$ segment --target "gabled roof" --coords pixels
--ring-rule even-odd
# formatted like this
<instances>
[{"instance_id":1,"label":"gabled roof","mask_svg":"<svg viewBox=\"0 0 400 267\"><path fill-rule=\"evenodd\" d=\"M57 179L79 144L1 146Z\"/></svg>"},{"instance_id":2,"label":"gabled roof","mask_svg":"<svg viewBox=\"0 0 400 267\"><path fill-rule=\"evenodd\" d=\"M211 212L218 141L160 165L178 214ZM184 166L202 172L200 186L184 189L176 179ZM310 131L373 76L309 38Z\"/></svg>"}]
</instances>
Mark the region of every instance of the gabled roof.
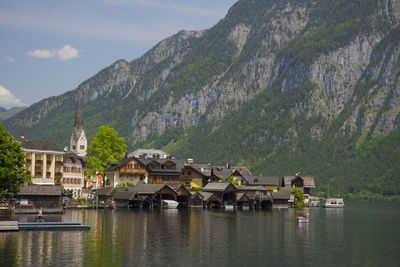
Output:
<instances>
[{"instance_id":1,"label":"gabled roof","mask_svg":"<svg viewBox=\"0 0 400 267\"><path fill-rule=\"evenodd\" d=\"M179 189L180 190L186 193L186 195L190 195L190 191L182 184L178 184L180 183L176 184L166 184L170 187L177 193L179 193Z\"/></svg>"},{"instance_id":2,"label":"gabled roof","mask_svg":"<svg viewBox=\"0 0 400 267\"><path fill-rule=\"evenodd\" d=\"M125 188L116 188L116 189L112 195L113 199L118 200L132 200L134 197L135 196L135 192L133 191L133 187L129 187Z\"/></svg>"},{"instance_id":3,"label":"gabled roof","mask_svg":"<svg viewBox=\"0 0 400 267\"><path fill-rule=\"evenodd\" d=\"M313 188L317 187L315 185L314 177L312 176L284 176L283 179L283 185L286 187L291 187L291 183L293 179L299 178L303 179L303 186L307 188Z\"/></svg>"},{"instance_id":4,"label":"gabled roof","mask_svg":"<svg viewBox=\"0 0 400 267\"><path fill-rule=\"evenodd\" d=\"M146 157L144 158L152 158L156 155L160 155L160 159L164 159L168 157L169 155L163 151L162 150L152 149L137 149L129 154L128 156L130 157L134 157L139 158L143 155L146 154Z\"/></svg>"},{"instance_id":5,"label":"gabled roof","mask_svg":"<svg viewBox=\"0 0 400 267\"><path fill-rule=\"evenodd\" d=\"M96 195L99 196L111 196L113 193L115 189L114 187L103 187L96 190Z\"/></svg>"},{"instance_id":6,"label":"gabled roof","mask_svg":"<svg viewBox=\"0 0 400 267\"><path fill-rule=\"evenodd\" d=\"M162 173L179 174L181 173L184 165L184 161L179 159L156 159L152 158L146 159L141 158L137 158L135 159L144 165L145 165L149 172L159 173L162 174ZM175 164L176 169L155 169L151 168L151 164L152 162L156 162L162 166L167 162L171 162Z\"/></svg>"},{"instance_id":7,"label":"gabled roof","mask_svg":"<svg viewBox=\"0 0 400 267\"><path fill-rule=\"evenodd\" d=\"M23 142L22 145L23 149L39 150L48 151L65 152L53 143L49 141L25 141L27 142Z\"/></svg>"},{"instance_id":8,"label":"gabled roof","mask_svg":"<svg viewBox=\"0 0 400 267\"><path fill-rule=\"evenodd\" d=\"M251 175L251 172L245 167L229 167L217 166L213 166L212 169L212 173L216 176L225 179L231 176L236 172L240 175L242 176L245 175Z\"/></svg>"},{"instance_id":9,"label":"gabled roof","mask_svg":"<svg viewBox=\"0 0 400 267\"><path fill-rule=\"evenodd\" d=\"M206 177L210 177L211 175L212 168L211 166L207 164L191 163L186 163L185 162L184 167L192 168L193 169L202 175Z\"/></svg>"},{"instance_id":10,"label":"gabled roof","mask_svg":"<svg viewBox=\"0 0 400 267\"><path fill-rule=\"evenodd\" d=\"M134 191L139 194L154 194L159 191L163 188L169 185L164 184L150 184L138 183L133 187L133 191Z\"/></svg>"},{"instance_id":11,"label":"gabled roof","mask_svg":"<svg viewBox=\"0 0 400 267\"><path fill-rule=\"evenodd\" d=\"M64 154L63 159L63 163L66 163L68 159L72 159L78 161L80 161L83 167L85 164L85 159L82 157L72 152L68 152Z\"/></svg>"},{"instance_id":12,"label":"gabled roof","mask_svg":"<svg viewBox=\"0 0 400 267\"><path fill-rule=\"evenodd\" d=\"M232 183L208 183L203 189L204 192L221 192L226 191L231 188L231 190L236 191L237 191L236 187L231 184Z\"/></svg>"},{"instance_id":13,"label":"gabled roof","mask_svg":"<svg viewBox=\"0 0 400 267\"><path fill-rule=\"evenodd\" d=\"M272 190L262 186L236 186L236 187L238 191L238 192L245 191L264 191L264 192L268 191L272 191Z\"/></svg>"},{"instance_id":14,"label":"gabled roof","mask_svg":"<svg viewBox=\"0 0 400 267\"><path fill-rule=\"evenodd\" d=\"M238 193L237 196L237 201L239 202L243 202L248 201L251 199L246 195L248 194L242 193Z\"/></svg>"},{"instance_id":15,"label":"gabled roof","mask_svg":"<svg viewBox=\"0 0 400 267\"><path fill-rule=\"evenodd\" d=\"M21 187L18 195L33 195L52 196L61 196L63 190L63 186L43 185L26 185L22 187Z\"/></svg>"},{"instance_id":16,"label":"gabled roof","mask_svg":"<svg viewBox=\"0 0 400 267\"><path fill-rule=\"evenodd\" d=\"M275 186L279 186L280 182L280 177L278 176L254 176L250 175L248 176L247 176L249 184L252 185L266 185Z\"/></svg>"},{"instance_id":17,"label":"gabled roof","mask_svg":"<svg viewBox=\"0 0 400 267\"><path fill-rule=\"evenodd\" d=\"M138 159L132 156L124 158L118 162L111 162L109 165L109 166L106 171L112 171L119 168L132 160L136 160L139 163L143 165ZM145 164L144 166L146 167Z\"/></svg>"},{"instance_id":18,"label":"gabled roof","mask_svg":"<svg viewBox=\"0 0 400 267\"><path fill-rule=\"evenodd\" d=\"M271 192L271 195L274 200L276 199L277 200L289 200L290 198L290 194L286 192Z\"/></svg>"},{"instance_id":19,"label":"gabled roof","mask_svg":"<svg viewBox=\"0 0 400 267\"><path fill-rule=\"evenodd\" d=\"M210 192L204 192L200 191L202 192L197 192L203 197L203 201L207 202L208 201L212 199L214 199L222 203L222 200L217 197L216 195Z\"/></svg>"}]
</instances>

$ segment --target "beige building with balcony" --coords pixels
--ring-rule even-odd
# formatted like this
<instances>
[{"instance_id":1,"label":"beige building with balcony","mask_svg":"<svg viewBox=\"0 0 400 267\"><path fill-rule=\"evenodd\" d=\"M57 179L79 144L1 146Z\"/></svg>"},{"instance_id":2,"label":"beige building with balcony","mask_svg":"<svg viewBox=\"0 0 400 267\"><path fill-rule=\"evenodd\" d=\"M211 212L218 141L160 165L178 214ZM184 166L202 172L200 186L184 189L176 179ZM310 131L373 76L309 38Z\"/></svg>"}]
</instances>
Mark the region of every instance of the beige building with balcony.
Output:
<instances>
[{"instance_id":1,"label":"beige building with balcony","mask_svg":"<svg viewBox=\"0 0 400 267\"><path fill-rule=\"evenodd\" d=\"M25 155L26 162L25 163L26 168L30 173L32 177L32 183L38 185L60 185L62 176L63 168L63 157L65 152L52 143L47 141L31 141L24 139L26 138L21 137L20 141L22 145Z\"/></svg>"}]
</instances>

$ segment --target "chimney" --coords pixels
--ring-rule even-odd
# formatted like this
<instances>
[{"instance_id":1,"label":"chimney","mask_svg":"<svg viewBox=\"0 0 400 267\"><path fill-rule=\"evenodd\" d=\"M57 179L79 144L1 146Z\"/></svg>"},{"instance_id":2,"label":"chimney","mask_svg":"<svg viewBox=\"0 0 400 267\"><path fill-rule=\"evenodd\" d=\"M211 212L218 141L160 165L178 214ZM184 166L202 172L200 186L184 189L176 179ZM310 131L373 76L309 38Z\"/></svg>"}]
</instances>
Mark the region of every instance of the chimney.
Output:
<instances>
[{"instance_id":1,"label":"chimney","mask_svg":"<svg viewBox=\"0 0 400 267\"><path fill-rule=\"evenodd\" d=\"M193 158L188 158L187 163L192 164L193 162Z\"/></svg>"},{"instance_id":2,"label":"chimney","mask_svg":"<svg viewBox=\"0 0 400 267\"><path fill-rule=\"evenodd\" d=\"M226 168L230 169L231 167L231 166L227 161L226 166Z\"/></svg>"}]
</instances>

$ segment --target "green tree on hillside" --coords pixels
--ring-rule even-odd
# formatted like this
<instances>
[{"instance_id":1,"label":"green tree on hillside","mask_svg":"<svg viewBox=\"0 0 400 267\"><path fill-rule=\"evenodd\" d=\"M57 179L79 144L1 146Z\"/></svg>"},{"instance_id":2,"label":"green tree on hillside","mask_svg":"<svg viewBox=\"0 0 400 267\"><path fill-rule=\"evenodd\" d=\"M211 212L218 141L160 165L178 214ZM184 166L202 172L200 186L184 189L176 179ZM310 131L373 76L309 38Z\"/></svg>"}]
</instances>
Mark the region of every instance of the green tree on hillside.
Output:
<instances>
[{"instance_id":1,"label":"green tree on hillside","mask_svg":"<svg viewBox=\"0 0 400 267\"><path fill-rule=\"evenodd\" d=\"M24 185L24 183L30 179L30 177L26 170L24 166L25 162L25 156L21 146L11 135L11 134L6 131L0 123L0 191L0 198L8 198L15 195L19 192L19 188Z\"/></svg>"},{"instance_id":2,"label":"green tree on hillside","mask_svg":"<svg viewBox=\"0 0 400 267\"><path fill-rule=\"evenodd\" d=\"M99 127L99 129L95 137L90 144L87 149L88 154L87 163L87 167L89 178L93 175L100 174L103 179L103 187L105 184L106 170L110 162L115 162L120 160L124 157L126 150L126 145L123 137L118 137L118 133L112 128L103 125Z\"/></svg>"}]
</instances>

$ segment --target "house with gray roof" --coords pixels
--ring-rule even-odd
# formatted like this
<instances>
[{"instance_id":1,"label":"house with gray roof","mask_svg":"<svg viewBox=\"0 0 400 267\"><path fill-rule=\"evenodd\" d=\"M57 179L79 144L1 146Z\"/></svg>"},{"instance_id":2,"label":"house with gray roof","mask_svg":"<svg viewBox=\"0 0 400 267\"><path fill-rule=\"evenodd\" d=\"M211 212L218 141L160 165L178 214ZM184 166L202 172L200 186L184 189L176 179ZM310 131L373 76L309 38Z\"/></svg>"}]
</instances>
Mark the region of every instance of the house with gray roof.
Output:
<instances>
[{"instance_id":1,"label":"house with gray roof","mask_svg":"<svg viewBox=\"0 0 400 267\"><path fill-rule=\"evenodd\" d=\"M179 159L175 159L141 158L136 158L138 162L139 162L145 166L148 172L148 184L165 184L180 183L180 177L182 173L184 166L184 161Z\"/></svg>"},{"instance_id":2,"label":"house with gray roof","mask_svg":"<svg viewBox=\"0 0 400 267\"><path fill-rule=\"evenodd\" d=\"M303 190L304 194L308 194L307 195L311 194L311 190L316 187L315 184L314 177L312 176L304 176L296 175L294 176L284 176L281 185L282 188L286 189L286 191L293 188L299 188Z\"/></svg>"},{"instance_id":3,"label":"house with gray roof","mask_svg":"<svg viewBox=\"0 0 400 267\"><path fill-rule=\"evenodd\" d=\"M249 175L245 175L245 177L248 181L248 184L251 186L262 186L272 190L272 191L277 192L280 185L280 180L282 179L278 176L259 176Z\"/></svg>"}]
</instances>

